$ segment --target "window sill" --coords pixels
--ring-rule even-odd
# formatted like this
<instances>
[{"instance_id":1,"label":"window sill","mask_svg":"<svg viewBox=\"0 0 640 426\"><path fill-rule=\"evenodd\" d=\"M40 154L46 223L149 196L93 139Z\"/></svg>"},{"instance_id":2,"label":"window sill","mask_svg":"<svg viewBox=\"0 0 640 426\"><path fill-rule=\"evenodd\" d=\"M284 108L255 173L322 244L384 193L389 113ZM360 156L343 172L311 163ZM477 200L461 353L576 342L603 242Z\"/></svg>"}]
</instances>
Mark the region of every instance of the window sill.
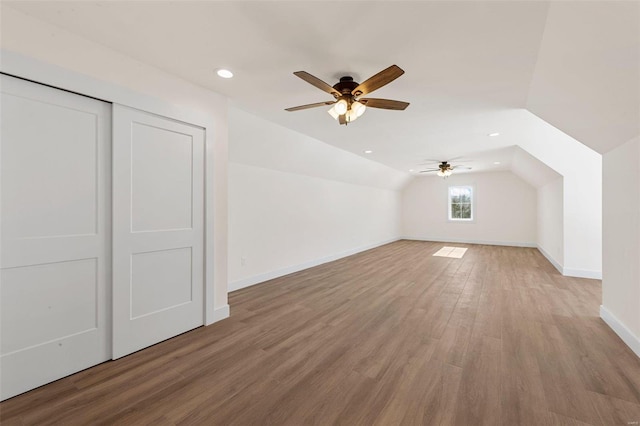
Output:
<instances>
[{"instance_id":1,"label":"window sill","mask_svg":"<svg viewBox=\"0 0 640 426\"><path fill-rule=\"evenodd\" d=\"M448 221L450 223L462 223L466 224L475 223L475 219L453 219L449 218Z\"/></svg>"}]
</instances>

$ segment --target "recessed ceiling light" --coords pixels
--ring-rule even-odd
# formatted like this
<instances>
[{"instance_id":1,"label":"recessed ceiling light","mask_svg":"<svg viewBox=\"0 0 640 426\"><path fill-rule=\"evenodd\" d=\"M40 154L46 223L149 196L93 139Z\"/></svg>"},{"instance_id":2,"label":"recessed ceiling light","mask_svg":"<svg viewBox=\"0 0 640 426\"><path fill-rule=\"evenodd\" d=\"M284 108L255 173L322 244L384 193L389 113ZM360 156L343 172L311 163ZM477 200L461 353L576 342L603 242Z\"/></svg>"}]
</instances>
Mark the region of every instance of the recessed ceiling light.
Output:
<instances>
[{"instance_id":1,"label":"recessed ceiling light","mask_svg":"<svg viewBox=\"0 0 640 426\"><path fill-rule=\"evenodd\" d=\"M501 164L501 162L497 161L492 164L497 165Z\"/></svg>"},{"instance_id":2,"label":"recessed ceiling light","mask_svg":"<svg viewBox=\"0 0 640 426\"><path fill-rule=\"evenodd\" d=\"M413 172L415 170L413 169L409 169L409 172Z\"/></svg>"},{"instance_id":3,"label":"recessed ceiling light","mask_svg":"<svg viewBox=\"0 0 640 426\"><path fill-rule=\"evenodd\" d=\"M488 134L488 136L493 137L499 136L501 134L497 132L495 132L493 133Z\"/></svg>"},{"instance_id":4,"label":"recessed ceiling light","mask_svg":"<svg viewBox=\"0 0 640 426\"><path fill-rule=\"evenodd\" d=\"M223 78L224 78L228 79L233 77L233 73L230 71L226 69L218 69L217 71L217 75Z\"/></svg>"},{"instance_id":5,"label":"recessed ceiling light","mask_svg":"<svg viewBox=\"0 0 640 426\"><path fill-rule=\"evenodd\" d=\"M374 151L370 150L365 150L364 153L366 154L370 154Z\"/></svg>"}]
</instances>

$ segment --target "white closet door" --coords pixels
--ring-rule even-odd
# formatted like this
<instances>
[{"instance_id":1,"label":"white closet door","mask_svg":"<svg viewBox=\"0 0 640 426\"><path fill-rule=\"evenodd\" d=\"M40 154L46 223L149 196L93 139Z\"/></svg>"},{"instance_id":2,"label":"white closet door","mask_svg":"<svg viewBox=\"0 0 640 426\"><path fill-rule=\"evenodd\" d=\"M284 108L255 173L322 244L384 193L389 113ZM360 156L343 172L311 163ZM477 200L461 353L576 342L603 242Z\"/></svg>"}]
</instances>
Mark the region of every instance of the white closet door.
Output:
<instances>
[{"instance_id":1,"label":"white closet door","mask_svg":"<svg viewBox=\"0 0 640 426\"><path fill-rule=\"evenodd\" d=\"M113 357L118 358L204 324L203 295L204 143L204 129L118 105L113 106L113 254Z\"/></svg>"},{"instance_id":2,"label":"white closet door","mask_svg":"<svg viewBox=\"0 0 640 426\"><path fill-rule=\"evenodd\" d=\"M0 318L0 397L5 399L99 363L111 358L110 253L110 141L111 137L110 104L6 76L0 76L1 161Z\"/></svg>"}]
</instances>

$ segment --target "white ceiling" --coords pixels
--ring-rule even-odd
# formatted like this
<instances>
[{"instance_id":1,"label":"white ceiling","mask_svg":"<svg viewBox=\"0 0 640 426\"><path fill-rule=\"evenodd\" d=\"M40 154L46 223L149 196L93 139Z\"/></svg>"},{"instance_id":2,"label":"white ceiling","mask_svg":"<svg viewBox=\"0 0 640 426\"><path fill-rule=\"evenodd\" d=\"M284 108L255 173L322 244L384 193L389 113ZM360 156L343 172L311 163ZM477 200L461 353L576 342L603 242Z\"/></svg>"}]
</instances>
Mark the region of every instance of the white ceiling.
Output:
<instances>
[{"instance_id":1,"label":"white ceiling","mask_svg":"<svg viewBox=\"0 0 640 426\"><path fill-rule=\"evenodd\" d=\"M553 2L550 8L526 107L535 114L595 150L603 153L638 136L640 126L640 2L595 1L582 3L568 2Z\"/></svg>"},{"instance_id":2,"label":"white ceiling","mask_svg":"<svg viewBox=\"0 0 640 426\"><path fill-rule=\"evenodd\" d=\"M10 2L11 7L228 96L233 106L317 139L400 170L419 169L426 158L446 160L461 155L474 161L473 171L509 168L518 140L526 136L515 122L508 120L510 110L526 108L602 153L638 134L638 68L640 45L637 2L611 3L483 2L307 2L184 1L92 2ZM328 95L291 74L302 69L333 85L341 75L351 75L359 82L392 64L400 65L407 73L371 96L411 102L406 112L369 109L361 119L348 126L340 126L321 108L287 113L283 108L332 99ZM229 81L214 75L217 68L230 68L236 75ZM486 136L491 132L500 132L498 139Z\"/></svg>"}]
</instances>

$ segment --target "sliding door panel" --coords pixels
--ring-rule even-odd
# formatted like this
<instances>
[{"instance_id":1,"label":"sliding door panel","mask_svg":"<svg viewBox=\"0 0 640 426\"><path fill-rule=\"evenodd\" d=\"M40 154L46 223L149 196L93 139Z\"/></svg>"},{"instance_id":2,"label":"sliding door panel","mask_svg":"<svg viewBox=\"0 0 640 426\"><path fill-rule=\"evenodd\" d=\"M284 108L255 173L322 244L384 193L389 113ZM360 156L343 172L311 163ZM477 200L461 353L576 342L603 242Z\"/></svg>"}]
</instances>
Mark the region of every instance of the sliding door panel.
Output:
<instances>
[{"instance_id":1,"label":"sliding door panel","mask_svg":"<svg viewBox=\"0 0 640 426\"><path fill-rule=\"evenodd\" d=\"M109 104L85 97L6 76L1 76L1 155L0 321L0 398L5 399L99 363L111 358L110 253L110 167L111 109Z\"/></svg>"},{"instance_id":2,"label":"sliding door panel","mask_svg":"<svg viewBox=\"0 0 640 426\"><path fill-rule=\"evenodd\" d=\"M114 105L113 180L114 254L113 258L114 290L113 296L114 330L113 342L114 358L120 357L199 326L203 324L203 286L204 143L204 129L119 105Z\"/></svg>"}]
</instances>

